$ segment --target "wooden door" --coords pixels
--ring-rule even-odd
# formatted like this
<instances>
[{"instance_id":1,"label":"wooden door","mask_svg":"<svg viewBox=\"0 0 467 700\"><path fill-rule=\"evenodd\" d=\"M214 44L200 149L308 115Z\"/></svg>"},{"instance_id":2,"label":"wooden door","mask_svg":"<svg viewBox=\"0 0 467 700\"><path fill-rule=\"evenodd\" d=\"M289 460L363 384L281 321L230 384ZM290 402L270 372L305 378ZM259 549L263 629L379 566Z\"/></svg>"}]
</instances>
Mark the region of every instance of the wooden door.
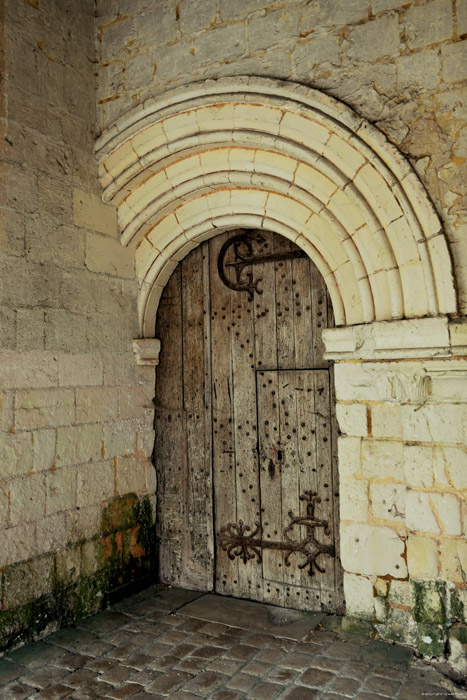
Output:
<instances>
[{"instance_id":1,"label":"wooden door","mask_svg":"<svg viewBox=\"0 0 467 700\"><path fill-rule=\"evenodd\" d=\"M331 308L322 277L307 257L291 242L273 233L236 231L218 235L191 253L176 269L162 296L155 335L161 339L161 355L156 384L156 465L158 476L158 531L161 580L167 582L301 609L343 611L342 577L338 555L338 491L335 458L336 425L333 410L332 374L323 354L321 331L333 322Z\"/></svg>"}]
</instances>

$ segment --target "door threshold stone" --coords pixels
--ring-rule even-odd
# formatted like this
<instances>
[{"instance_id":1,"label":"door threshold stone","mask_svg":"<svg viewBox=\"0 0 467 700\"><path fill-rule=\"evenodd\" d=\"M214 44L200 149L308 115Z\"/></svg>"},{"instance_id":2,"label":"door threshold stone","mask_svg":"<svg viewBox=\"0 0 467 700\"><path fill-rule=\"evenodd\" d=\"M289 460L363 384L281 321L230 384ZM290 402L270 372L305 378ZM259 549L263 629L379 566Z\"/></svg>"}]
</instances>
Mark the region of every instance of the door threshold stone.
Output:
<instances>
[{"instance_id":1,"label":"door threshold stone","mask_svg":"<svg viewBox=\"0 0 467 700\"><path fill-rule=\"evenodd\" d=\"M299 641L316 629L326 616L324 612L303 612L251 601L208 593L183 606L183 614L189 617L223 624L248 630L253 630Z\"/></svg>"}]
</instances>

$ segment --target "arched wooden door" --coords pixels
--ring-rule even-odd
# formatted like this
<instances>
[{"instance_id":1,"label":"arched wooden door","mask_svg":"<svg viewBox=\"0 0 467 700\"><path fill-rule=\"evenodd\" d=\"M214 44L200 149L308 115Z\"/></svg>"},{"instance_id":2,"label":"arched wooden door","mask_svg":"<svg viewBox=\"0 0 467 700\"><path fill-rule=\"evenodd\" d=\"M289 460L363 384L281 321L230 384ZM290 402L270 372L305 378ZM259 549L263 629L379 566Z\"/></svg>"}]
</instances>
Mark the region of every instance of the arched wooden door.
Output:
<instances>
[{"instance_id":1,"label":"arched wooden door","mask_svg":"<svg viewBox=\"0 0 467 700\"><path fill-rule=\"evenodd\" d=\"M155 462L158 479L158 528L160 579L167 583L306 610L343 611L343 596L338 541L338 493L336 461L336 427L330 364L323 359L322 329L332 324L332 311L323 279L317 269L298 247L278 234L238 230L215 236L190 253L178 266L162 294L155 333L161 341L161 354L156 376L156 435Z\"/></svg>"}]
</instances>

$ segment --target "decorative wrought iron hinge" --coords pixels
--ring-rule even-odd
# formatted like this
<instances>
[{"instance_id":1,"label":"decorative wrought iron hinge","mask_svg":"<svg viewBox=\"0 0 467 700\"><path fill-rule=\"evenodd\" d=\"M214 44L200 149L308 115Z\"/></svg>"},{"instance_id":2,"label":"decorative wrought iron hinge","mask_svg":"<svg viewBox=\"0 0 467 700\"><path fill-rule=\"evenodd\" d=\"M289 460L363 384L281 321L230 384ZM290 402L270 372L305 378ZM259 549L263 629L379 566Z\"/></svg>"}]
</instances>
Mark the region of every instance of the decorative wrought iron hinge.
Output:
<instances>
[{"instance_id":1,"label":"decorative wrought iron hinge","mask_svg":"<svg viewBox=\"0 0 467 700\"><path fill-rule=\"evenodd\" d=\"M253 298L253 293L263 294L258 287L263 278L254 279L252 269L244 270L256 264L289 260L307 257L306 253L300 249L278 253L274 253L254 255L253 243L261 244L265 242L264 236L255 231L245 231L227 240L222 246L218 256L218 270L220 278L226 286L235 291L248 291L250 302ZM233 248L234 258L232 262L226 262L227 253ZM234 279L230 279L227 268L233 268L235 272Z\"/></svg>"},{"instance_id":2,"label":"decorative wrought iron hinge","mask_svg":"<svg viewBox=\"0 0 467 700\"><path fill-rule=\"evenodd\" d=\"M307 566L310 577L314 575L314 569L324 574L324 570L315 560L321 555L335 556L335 549L333 545L328 545L318 542L315 536L315 528L322 528L325 535L330 535L330 530L327 521L315 518L314 512L315 504L321 500L315 492L307 491L300 496L300 500L306 502L306 516L295 516L291 510L288 514L291 522L283 531L285 541L281 542L267 540L263 539L260 524L255 522L255 530L251 532L252 528L241 520L237 524L229 523L218 532L218 540L222 550L226 551L229 558L233 561L236 556L241 558L245 564L256 557L258 563L262 562L262 549L271 549L280 550L286 553L284 564L291 567L290 558L292 554L297 553L306 559L297 567L302 570ZM291 535L295 525L306 527L306 535L301 541L294 541Z\"/></svg>"}]
</instances>

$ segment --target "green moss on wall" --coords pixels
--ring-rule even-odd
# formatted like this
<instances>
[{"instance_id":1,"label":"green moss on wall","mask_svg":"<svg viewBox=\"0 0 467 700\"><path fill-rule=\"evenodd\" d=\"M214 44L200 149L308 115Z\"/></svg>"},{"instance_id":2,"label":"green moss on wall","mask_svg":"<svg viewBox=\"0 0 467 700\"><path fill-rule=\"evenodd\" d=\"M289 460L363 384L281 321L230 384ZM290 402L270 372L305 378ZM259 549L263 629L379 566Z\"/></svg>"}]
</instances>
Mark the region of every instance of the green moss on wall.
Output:
<instances>
[{"instance_id":1,"label":"green moss on wall","mask_svg":"<svg viewBox=\"0 0 467 700\"><path fill-rule=\"evenodd\" d=\"M148 496L139 499L134 493L114 500L103 510L100 533L91 540L55 554L53 581L50 592L35 598L31 589L31 601L23 594L24 603L16 606L7 605L3 598L0 614L0 651L37 639L43 631L75 624L80 620L99 611L106 603L156 581L156 544L151 503ZM44 567L44 557L28 562L29 568L36 566L38 576ZM24 568L24 562L16 566ZM10 591L10 600L14 599ZM10 574L14 567L9 567Z\"/></svg>"}]
</instances>

